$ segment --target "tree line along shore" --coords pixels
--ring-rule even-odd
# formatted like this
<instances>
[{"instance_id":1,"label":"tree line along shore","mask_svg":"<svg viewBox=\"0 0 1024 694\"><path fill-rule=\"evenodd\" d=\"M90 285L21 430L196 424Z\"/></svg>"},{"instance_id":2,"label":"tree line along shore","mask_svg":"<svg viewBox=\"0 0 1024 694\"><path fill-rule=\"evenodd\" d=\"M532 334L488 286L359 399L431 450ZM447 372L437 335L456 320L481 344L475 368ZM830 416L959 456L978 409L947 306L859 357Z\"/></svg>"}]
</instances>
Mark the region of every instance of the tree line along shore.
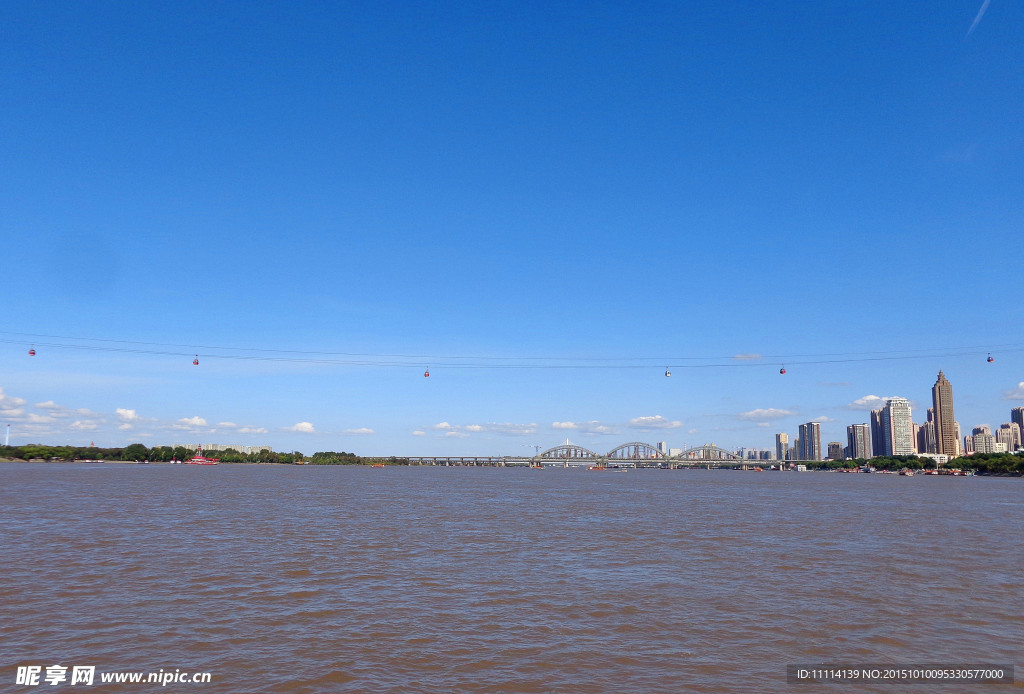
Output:
<instances>
[{"instance_id":1,"label":"tree line along shore","mask_svg":"<svg viewBox=\"0 0 1024 694\"><path fill-rule=\"evenodd\" d=\"M27 461L70 462L88 460L132 462L155 462L186 461L194 455L194 451L182 446L160 446L149 448L139 443L120 448L32 445L0 447L0 460ZM354 453L326 451L307 456L298 451L287 453L264 450L246 454L232 448L214 453L221 463L309 464L318 465L409 465L409 459L398 457L364 457ZM1024 453L979 453L950 460L942 469L970 470L978 474L1007 475L1024 475ZM908 455L867 459L812 461L806 463L808 469L852 469L869 466L878 470L935 469L937 464L932 459ZM722 461L708 461L720 465L755 464L768 461Z\"/></svg>"},{"instance_id":2,"label":"tree line along shore","mask_svg":"<svg viewBox=\"0 0 1024 694\"><path fill-rule=\"evenodd\" d=\"M96 447L53 446L38 444L30 444L22 446L0 446L0 460L17 461L73 462L80 461L129 462L157 462L186 461L194 456L196 451L182 446L158 446L149 448L142 444L132 444L128 446L110 448ZM250 453L244 453L229 448L208 453L223 463L357 465L389 464L394 465L409 465L408 459L392 457L388 458L359 456L353 453L341 452L318 452L309 457L297 451L288 453L263 450Z\"/></svg>"}]
</instances>

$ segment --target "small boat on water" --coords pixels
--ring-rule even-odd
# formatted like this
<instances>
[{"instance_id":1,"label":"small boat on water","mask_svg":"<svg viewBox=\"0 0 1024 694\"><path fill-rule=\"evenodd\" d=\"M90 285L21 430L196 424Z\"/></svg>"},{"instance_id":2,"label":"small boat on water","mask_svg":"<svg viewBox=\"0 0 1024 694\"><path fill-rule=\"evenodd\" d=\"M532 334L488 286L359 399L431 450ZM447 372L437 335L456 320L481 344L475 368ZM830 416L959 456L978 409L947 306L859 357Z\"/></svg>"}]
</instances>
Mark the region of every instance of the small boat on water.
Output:
<instances>
[{"instance_id":1,"label":"small boat on water","mask_svg":"<svg viewBox=\"0 0 1024 694\"><path fill-rule=\"evenodd\" d=\"M202 455L202 450L201 445L199 445L195 456L191 459L187 461L187 464L194 465L216 465L219 463L219 459L209 458Z\"/></svg>"}]
</instances>

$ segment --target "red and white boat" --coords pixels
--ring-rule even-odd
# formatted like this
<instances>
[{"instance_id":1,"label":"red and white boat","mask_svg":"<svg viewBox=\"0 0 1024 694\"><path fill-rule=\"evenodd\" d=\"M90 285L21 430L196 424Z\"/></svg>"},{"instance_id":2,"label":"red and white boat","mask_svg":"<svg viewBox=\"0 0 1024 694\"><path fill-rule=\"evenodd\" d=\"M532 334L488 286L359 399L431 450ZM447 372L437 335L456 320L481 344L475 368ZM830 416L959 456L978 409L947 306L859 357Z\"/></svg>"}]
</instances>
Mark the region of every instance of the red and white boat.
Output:
<instances>
[{"instance_id":1,"label":"red and white boat","mask_svg":"<svg viewBox=\"0 0 1024 694\"><path fill-rule=\"evenodd\" d=\"M220 459L204 457L202 454L202 449L200 444L194 457L186 462L191 465L217 465Z\"/></svg>"}]
</instances>

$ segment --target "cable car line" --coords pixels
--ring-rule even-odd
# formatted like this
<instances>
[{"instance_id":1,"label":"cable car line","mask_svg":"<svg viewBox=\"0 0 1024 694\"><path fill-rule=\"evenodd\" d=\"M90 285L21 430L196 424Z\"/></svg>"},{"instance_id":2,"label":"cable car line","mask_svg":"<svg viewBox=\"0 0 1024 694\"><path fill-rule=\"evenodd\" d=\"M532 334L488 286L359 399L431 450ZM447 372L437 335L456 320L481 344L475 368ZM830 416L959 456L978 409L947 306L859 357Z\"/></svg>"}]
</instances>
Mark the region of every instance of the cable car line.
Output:
<instances>
[{"instance_id":1,"label":"cable car line","mask_svg":"<svg viewBox=\"0 0 1024 694\"><path fill-rule=\"evenodd\" d=\"M495 357L461 356L432 359L431 363L446 368L477 369L561 369L565 370L608 369L649 369L652 365L638 362L652 360L647 358L585 360L566 357ZM415 362L415 358L396 355L345 355L341 353L307 352L265 349L261 351L269 354L221 354L202 352L204 359L259 361L346 366L386 367L407 367L421 365L423 361ZM870 352L844 358L821 358L835 355L804 355L813 359L787 359L785 363L792 365L832 364L951 357L968 357L987 353L972 351L976 348L960 348L926 354L913 354L906 351ZM35 342L29 352L30 357L36 354L36 346L49 348L160 356L188 357L189 352L107 345L73 344L54 342ZM709 363L667 363L664 375L671 376L671 369L765 367L767 356L758 359L704 358ZM377 358L361 359L352 358L342 359L315 358L311 356L283 356L287 354L306 355L368 356ZM108 340L96 340L115 344L160 346L160 343ZM1024 351L1024 346L1004 346L1003 352ZM0 343L23 344L22 340L0 338ZM196 352L192 363L197 366L200 352ZM988 363L995 360L988 351ZM787 369L783 366L779 372L784 375ZM541 360L560 363L536 363ZM224 351L229 348L207 347ZM429 377L429 368L423 375ZM701 358L688 357L689 361ZM83 340L87 338L64 338Z\"/></svg>"},{"instance_id":2,"label":"cable car line","mask_svg":"<svg viewBox=\"0 0 1024 694\"><path fill-rule=\"evenodd\" d=\"M751 357L736 355L718 356L590 357L447 355L398 354L295 350L249 347L165 343L38 334L0 331L0 335L9 335L89 342L96 342L153 347L172 347L185 348L190 352L209 350L228 352L251 352L286 355L304 355L320 357L368 357L376 360L389 359L501 361L619 362L659 361L666 363L685 361L727 361L732 365L756 364L768 360L789 361L793 363L834 363L899 358L921 358L978 354L970 350L978 350L989 354L994 351L1024 351L1024 344L982 345L912 350L893 350L775 355L768 354ZM94 345L72 345L61 343L49 343L45 346L79 349L102 349ZM132 353L181 354L177 352L109 348L109 351L123 351ZM221 358L261 358L250 355L229 354ZM282 361L308 361L301 357L280 357ZM811 358L823 361L794 362L793 359ZM850 357L846 359L823 360L825 357ZM0 339L0 342L19 343L24 341ZM336 360L325 360L330 364ZM314 363L320 360L308 359ZM871 355L880 355L873 359Z\"/></svg>"}]
</instances>

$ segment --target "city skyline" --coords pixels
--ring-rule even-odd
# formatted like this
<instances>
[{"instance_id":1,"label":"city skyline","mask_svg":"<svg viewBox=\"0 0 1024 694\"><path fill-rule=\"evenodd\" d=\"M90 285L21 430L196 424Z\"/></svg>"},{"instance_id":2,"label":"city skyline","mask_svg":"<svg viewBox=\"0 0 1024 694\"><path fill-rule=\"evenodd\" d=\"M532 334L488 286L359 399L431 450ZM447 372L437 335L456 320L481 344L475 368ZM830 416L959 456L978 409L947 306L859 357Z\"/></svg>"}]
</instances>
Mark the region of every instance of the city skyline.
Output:
<instances>
[{"instance_id":1,"label":"city skyline","mask_svg":"<svg viewBox=\"0 0 1024 694\"><path fill-rule=\"evenodd\" d=\"M591 448L632 440L772 449L774 433L817 420L823 443L847 441L846 429L894 396L905 397L919 423L933 405L928 389L941 369L956 388L956 416L966 432L985 422L997 433L1009 407L1024 404L1024 310L1011 290L1024 196L1019 94L1024 4L995 2L980 16L976 0L933 6L796 2L569 5L223 4L189 6L56 2L2 4L0 144L0 253L5 270L0 341L0 425L11 424L11 443L127 444L218 440L298 451L343 450L370 455L519 453L569 438Z\"/></svg>"},{"instance_id":2,"label":"city skyline","mask_svg":"<svg viewBox=\"0 0 1024 694\"><path fill-rule=\"evenodd\" d=\"M505 424L499 434L514 440L547 441L543 443L517 443L528 448L551 448L564 440L590 448L587 443L624 437L683 450L711 443L732 451L751 449L777 454L781 447L803 459L825 458L823 440L838 439L850 445L851 428L864 427L864 433L857 433L873 446L873 455L902 455L926 452L917 444L913 411L922 409L912 400L896 396L882 398L871 394L846 405L845 412L862 411L880 419L875 425L899 429L899 440L882 443L870 422L848 422L827 416L793 425L797 432L795 439L786 432L763 433L764 441L700 438L696 429L687 430L681 439L677 438L684 424L658 415L634 418L625 424L555 421L547 427L534 423L520 426ZM50 401L31 404L0 389L0 415L14 421L12 446L33 443L82 446L94 443L99 432L102 447L116 447L138 442L154 445L182 445L228 437L247 441L243 447L270 445L276 450L301 450L264 443L287 436L288 432L304 434L309 443L333 441L350 443L377 438L375 430L319 431L309 422L275 430L262 426L223 421L215 424L197 416L162 422L127 408L117 408L112 416L84 408L69 408ZM518 455L523 453L507 447L500 450L468 449L456 445L475 434L494 434L485 425L460 425L444 422L409 433L418 441L443 440L444 446L405 447L395 450L373 449L371 453L348 446L355 452L377 455L453 454L482 455L493 454ZM1005 396L1007 416L998 422L973 423L962 430L987 431L995 442L1002 426L1017 423L1024 415L1024 407L1009 405L1018 392L1008 391ZM734 415L737 420L762 419L755 425L764 432L770 423L801 418L798 410L759 409ZM55 441L45 440L20 432L17 424L44 437L58 431L71 438ZM117 440L103 439L104 429L99 422L113 423L124 438ZM894 425L887 412L894 404L899 407L898 425ZM938 381L951 391L951 385L941 370ZM346 446L326 446L315 450L343 450ZM811 442L804 438L805 430L813 432ZM958 441L956 450L963 452L962 442ZM181 438L196 435L195 442ZM52 425L64 423L63 430ZM932 417L932 407L926 417Z\"/></svg>"}]
</instances>

